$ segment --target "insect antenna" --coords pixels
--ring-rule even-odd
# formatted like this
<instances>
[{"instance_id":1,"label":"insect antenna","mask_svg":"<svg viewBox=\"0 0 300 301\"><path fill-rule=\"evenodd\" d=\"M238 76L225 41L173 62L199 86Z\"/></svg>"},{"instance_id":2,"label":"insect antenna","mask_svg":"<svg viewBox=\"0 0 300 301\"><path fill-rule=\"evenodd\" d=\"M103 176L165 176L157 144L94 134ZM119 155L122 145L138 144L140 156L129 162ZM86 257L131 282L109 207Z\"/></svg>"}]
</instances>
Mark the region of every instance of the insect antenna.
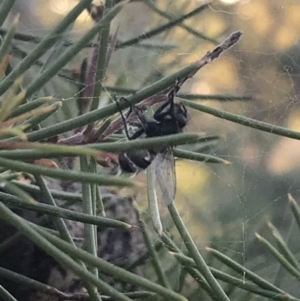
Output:
<instances>
[{"instance_id":1,"label":"insect antenna","mask_svg":"<svg viewBox=\"0 0 300 301\"><path fill-rule=\"evenodd\" d=\"M113 99L115 102L117 106L123 122L125 133L127 137L128 140L130 140L130 137L127 125L127 120L125 119L128 118L129 117L132 111L132 107L131 106L127 114L126 118L125 118L125 117L118 101L116 97L116 95L114 95ZM124 100L128 102L126 98L122 97L121 96L120 100Z\"/></svg>"},{"instance_id":2,"label":"insect antenna","mask_svg":"<svg viewBox=\"0 0 300 301\"><path fill-rule=\"evenodd\" d=\"M179 127L178 121L176 118L175 105L174 101L175 97L181 86L180 83L180 78L177 78L175 82L173 87L168 94L168 102L170 106L169 113L170 111L170 116L176 126L178 131L179 131L180 128Z\"/></svg>"},{"instance_id":3,"label":"insect antenna","mask_svg":"<svg viewBox=\"0 0 300 301\"><path fill-rule=\"evenodd\" d=\"M116 100L116 96L114 99L118 107L123 122L126 135L129 141L137 138L144 132L146 132L147 128L147 121L145 117L142 112L143 112L142 109L139 108L134 105L131 104L126 98L122 97L120 98L119 102ZM129 117L132 112L134 112L138 118L139 120L139 124L137 125L141 126L141 129L136 132L133 136L130 136L128 128L128 121L127 121ZM130 105L130 108L128 112L125 117L123 113L119 103L120 101L123 101L128 102L126 103Z\"/></svg>"}]
</instances>

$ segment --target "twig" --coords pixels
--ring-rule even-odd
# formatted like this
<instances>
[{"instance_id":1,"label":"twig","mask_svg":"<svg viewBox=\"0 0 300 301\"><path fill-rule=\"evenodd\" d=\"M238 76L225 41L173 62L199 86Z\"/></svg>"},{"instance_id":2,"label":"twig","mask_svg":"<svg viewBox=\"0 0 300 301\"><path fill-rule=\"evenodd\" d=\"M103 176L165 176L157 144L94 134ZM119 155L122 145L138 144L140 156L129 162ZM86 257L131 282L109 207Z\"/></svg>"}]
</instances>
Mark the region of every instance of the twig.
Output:
<instances>
[{"instance_id":1,"label":"twig","mask_svg":"<svg viewBox=\"0 0 300 301\"><path fill-rule=\"evenodd\" d=\"M187 80L192 77L202 68L206 65L210 63L215 59L219 57L223 52L227 50L239 41L240 38L243 33L242 31L235 31L228 36L222 43L212 50L207 52L201 59L195 62L198 67L184 77L179 80L179 86L181 87L185 82ZM82 144L97 142L102 141L106 137L122 127L123 123L120 117L118 117L112 121L109 127L105 130L103 134L95 140L95 136L94 138L93 135L86 136L83 132L67 138L59 140L58 143L63 144L75 145ZM137 106L142 109L146 106L152 105L159 102L166 100L167 96L171 89L172 89L173 85L170 86L156 94L153 95L141 101ZM134 120L133 113L128 117L128 121ZM94 129L93 133L94 132L98 129Z\"/></svg>"}]
</instances>

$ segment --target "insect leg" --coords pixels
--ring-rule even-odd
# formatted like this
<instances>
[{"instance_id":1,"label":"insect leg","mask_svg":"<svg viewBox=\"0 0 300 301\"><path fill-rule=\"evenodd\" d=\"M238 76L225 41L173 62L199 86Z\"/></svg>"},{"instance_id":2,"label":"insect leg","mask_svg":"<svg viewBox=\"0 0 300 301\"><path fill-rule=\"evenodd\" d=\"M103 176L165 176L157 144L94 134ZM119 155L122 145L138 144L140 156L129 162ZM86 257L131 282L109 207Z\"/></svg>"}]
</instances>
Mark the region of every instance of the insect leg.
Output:
<instances>
[{"instance_id":1,"label":"insect leg","mask_svg":"<svg viewBox=\"0 0 300 301\"><path fill-rule=\"evenodd\" d=\"M174 100L175 96L179 90L180 88L180 79L178 78L174 84L174 86L170 92L168 94L168 100L157 109L153 117L154 117L155 120L160 121L165 117L168 115L173 119L174 119ZM170 107L166 112L162 112L169 104L170 106Z\"/></svg>"},{"instance_id":2,"label":"insect leg","mask_svg":"<svg viewBox=\"0 0 300 301\"><path fill-rule=\"evenodd\" d=\"M123 122L125 132L128 139L130 140L130 137L127 125L127 122L125 117L123 113L119 103L117 100L115 94L114 96L114 100L117 106ZM127 119L128 117L130 114L130 113L126 115ZM125 98L122 97L120 100ZM129 112L131 110L130 108Z\"/></svg>"},{"instance_id":3,"label":"insect leg","mask_svg":"<svg viewBox=\"0 0 300 301\"><path fill-rule=\"evenodd\" d=\"M153 116L154 119L158 121L161 121L165 116L170 115L170 109L169 109L165 112L161 112L170 104L168 100L167 102L163 103L155 112Z\"/></svg>"},{"instance_id":4,"label":"insect leg","mask_svg":"<svg viewBox=\"0 0 300 301\"><path fill-rule=\"evenodd\" d=\"M120 107L119 103L116 99L116 98L114 99L118 107L124 126L125 133L127 137L128 140L133 140L137 138L143 134L144 132L144 127L141 120L140 121L143 128L134 133L132 136L130 136L128 128L127 120L132 112L134 111L140 119L139 114L140 116L140 113L137 108L131 105L126 98L122 97L121 96L120 101L125 101L130 104L130 108L128 112L125 117ZM146 120L145 121L146 123Z\"/></svg>"},{"instance_id":5,"label":"insect leg","mask_svg":"<svg viewBox=\"0 0 300 301\"><path fill-rule=\"evenodd\" d=\"M138 106L131 105L128 101L128 100L124 98L125 101L130 104L131 107L131 111L135 111L134 112L138 118L140 123L140 125L142 128L142 129L136 132L132 137L135 137L131 139L135 139L138 138L142 133L147 131L147 124L148 122L144 114L143 115L143 110L137 107Z\"/></svg>"}]
</instances>

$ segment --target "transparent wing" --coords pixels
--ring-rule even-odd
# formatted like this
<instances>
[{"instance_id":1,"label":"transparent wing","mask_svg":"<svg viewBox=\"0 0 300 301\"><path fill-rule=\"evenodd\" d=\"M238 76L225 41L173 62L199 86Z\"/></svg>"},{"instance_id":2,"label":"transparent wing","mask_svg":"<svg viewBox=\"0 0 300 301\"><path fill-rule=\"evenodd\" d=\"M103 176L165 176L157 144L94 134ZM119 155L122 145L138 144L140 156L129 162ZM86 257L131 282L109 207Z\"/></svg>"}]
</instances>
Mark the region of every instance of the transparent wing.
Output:
<instances>
[{"instance_id":1,"label":"transparent wing","mask_svg":"<svg viewBox=\"0 0 300 301\"><path fill-rule=\"evenodd\" d=\"M163 228L160 216L158 201L156 185L157 181L156 182L155 163L154 161L147 169L147 182L148 188L147 186L148 202L150 214L152 220L153 226L157 233L162 234L163 230Z\"/></svg>"},{"instance_id":2,"label":"transparent wing","mask_svg":"<svg viewBox=\"0 0 300 301\"><path fill-rule=\"evenodd\" d=\"M155 172L155 184L156 192L158 200L162 201L163 204L167 206L173 202L175 196L176 188L175 162L172 150L171 148L166 148L163 152L159 152L154 160L151 165Z\"/></svg>"}]
</instances>

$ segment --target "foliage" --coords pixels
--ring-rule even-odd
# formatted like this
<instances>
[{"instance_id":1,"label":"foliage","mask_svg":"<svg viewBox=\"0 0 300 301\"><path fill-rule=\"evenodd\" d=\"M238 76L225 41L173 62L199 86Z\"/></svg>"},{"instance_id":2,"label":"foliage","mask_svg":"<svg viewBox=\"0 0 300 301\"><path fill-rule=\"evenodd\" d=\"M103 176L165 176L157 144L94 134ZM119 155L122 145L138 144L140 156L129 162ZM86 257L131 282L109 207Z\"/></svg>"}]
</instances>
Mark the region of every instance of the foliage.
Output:
<instances>
[{"instance_id":1,"label":"foliage","mask_svg":"<svg viewBox=\"0 0 300 301\"><path fill-rule=\"evenodd\" d=\"M257 234L258 239L276 259L278 268L274 284L246 268L225 254L211 247L206 248L208 255L219 260L222 264L215 268L203 256L186 227L174 202L168 206L169 215L180 235L175 238L171 237L161 220L150 174L147 183L150 219L160 241L154 244L144 216L136 207L140 227L143 231L147 252L135 261L124 267L119 267L97 256L98 244L96 237L97 227L110 228L129 228L133 226L123 221L105 217L106 210L99 186L128 187L138 187L139 182L120 176L109 175L107 169L115 158L112 154L131 149L136 150L152 147L174 147L174 154L177 158L216 164L229 164L228 160L200 152L204 148L219 139L219 137L189 133L124 142L124 136L114 133L122 127L122 118L114 116L119 110L109 93L130 94L127 98L129 102L119 103L123 110L136 103L139 107L151 106L163 101L178 78L181 86L201 69L237 43L243 33L237 30L227 37L211 38L182 22L199 14L204 14L209 5L205 4L175 18L149 0L143 2L159 16L168 19L165 23L125 41L120 40L117 30L110 36L112 22L128 4L127 0L115 5L113 1L106 1L106 6L91 6L91 0L81 0L44 38L27 35L18 31L18 16L7 29L1 28L0 67L0 90L1 98L0 121L0 160L2 191L0 195L0 216L3 221L15 227L20 232L0 243L0 253L16 242L24 235L63 266L75 273L84 283L87 293L68 295L55 288L4 268L0 268L0 277L18 282L40 292L68 300L76 299L107 300L108 296L114 300L151 300L157 297L172 300L197 300L201 297L216 300L249 300L256 295L276 300L299 300L280 288L280 271L284 267L298 282L300 278L299 263L275 227L270 224L278 249ZM110 61L116 51L122 51L129 47L143 47L144 51L151 52L146 40L160 35L156 47L172 52L176 47L167 43L161 35L167 35L178 27L192 34L194 38L214 44L207 53L192 63L176 69L166 62L161 68L165 74L148 73L136 86L123 88L125 74L116 72L114 85L106 85ZM251 128L299 140L299 132L236 114L229 113L200 104L197 100L211 98L223 101L225 95L203 95L180 92L177 96L187 107ZM87 8L95 22L77 41L69 38L70 29L79 15ZM28 221L11 209L29 210L49 216L55 226L54 230ZM85 250L77 247L64 221L72 220L84 223ZM81 193L54 190L46 184L48 177L58 180L78 182L82 185ZM56 95L47 94L56 84L57 77L61 83L70 84L76 92L76 99L56 99ZM101 279L99 272L134 285L143 291L120 292L108 281ZM145 264L148 259L152 260L147 266L153 269L151 281L132 272L134 267ZM14 4L12 0L5 0L0 8L0 24L3 24ZM89 59L78 62L78 54L87 47L93 47L93 53ZM293 198L289 196L295 219L299 227L300 210ZM13 294L0 285L0 296L5 300L14 300ZM17 40L28 41L32 47L28 53L16 45ZM226 100L253 99L246 95L227 95ZM76 202L82 202L83 212L75 212L69 208ZM38 75L25 83L31 68L37 68ZM57 196L65 201L65 209L56 205ZM77 60L77 70L71 69L68 65L72 59ZM46 204L40 203L33 195L37 190ZM67 115L72 106L77 108L75 116ZM36 185L25 183L24 176L33 179ZM179 273L178 281L173 281L172 275ZM178 248L183 242L185 249ZM44 56L49 50L51 55Z\"/></svg>"}]
</instances>

